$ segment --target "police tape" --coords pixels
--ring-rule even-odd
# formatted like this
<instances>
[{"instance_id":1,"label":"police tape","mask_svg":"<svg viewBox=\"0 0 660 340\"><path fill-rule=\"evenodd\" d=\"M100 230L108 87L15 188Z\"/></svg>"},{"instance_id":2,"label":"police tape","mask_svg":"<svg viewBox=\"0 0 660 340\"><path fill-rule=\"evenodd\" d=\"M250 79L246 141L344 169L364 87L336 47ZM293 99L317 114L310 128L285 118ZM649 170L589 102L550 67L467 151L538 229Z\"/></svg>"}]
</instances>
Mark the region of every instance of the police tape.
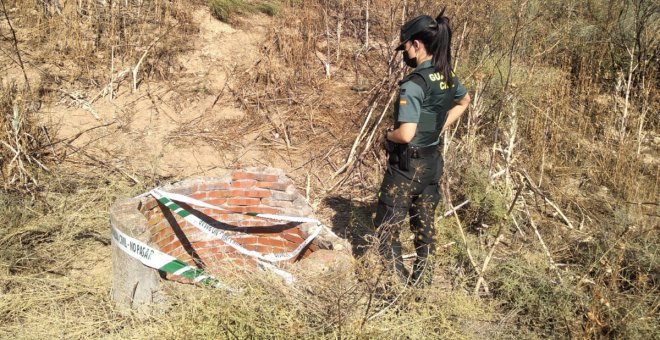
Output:
<instances>
[{"instance_id":1,"label":"police tape","mask_svg":"<svg viewBox=\"0 0 660 340\"><path fill-rule=\"evenodd\" d=\"M310 243L318 236L323 226L318 220L310 218L267 214L245 213L238 213L242 214L274 220L305 223L317 223L316 229L299 245L293 251L282 253L273 253L265 254L255 251L246 249L233 239L228 236L224 230L214 227L184 209L172 201L173 200L193 205L230 213L236 213L236 212L225 209L182 195L162 191L154 189L149 193L155 198L169 209L200 230L207 234L220 239L240 253L244 255L268 262L276 262L289 260L295 257Z\"/></svg>"},{"instance_id":2,"label":"police tape","mask_svg":"<svg viewBox=\"0 0 660 340\"><path fill-rule=\"evenodd\" d=\"M305 223L317 223L317 227L307 239L291 252L283 253L264 254L246 249L229 237L221 230L213 227L171 201L172 200L230 213L236 213L186 196L157 190L153 190L149 193L155 198L194 226L206 233L219 238L242 254L256 258L258 266L264 270L268 270L281 277L288 283L296 282L294 276L269 262L285 261L296 256L310 243L317 237L323 226L318 220L310 218L267 214L246 213L246 215L282 221ZM194 282L203 283L215 287L222 287L232 292L232 290L218 279L201 269L192 267L180 260L151 247L142 242L127 235L113 226L112 231L112 239L117 246L126 253L148 267L193 280Z\"/></svg>"},{"instance_id":3,"label":"police tape","mask_svg":"<svg viewBox=\"0 0 660 340\"><path fill-rule=\"evenodd\" d=\"M191 267L186 263L172 256L155 249L136 239L129 236L112 226L112 242L132 258L136 259L146 266L155 269L175 275L190 279L195 282L206 284L213 287L226 289L232 291L233 290L213 276L198 268Z\"/></svg>"}]
</instances>

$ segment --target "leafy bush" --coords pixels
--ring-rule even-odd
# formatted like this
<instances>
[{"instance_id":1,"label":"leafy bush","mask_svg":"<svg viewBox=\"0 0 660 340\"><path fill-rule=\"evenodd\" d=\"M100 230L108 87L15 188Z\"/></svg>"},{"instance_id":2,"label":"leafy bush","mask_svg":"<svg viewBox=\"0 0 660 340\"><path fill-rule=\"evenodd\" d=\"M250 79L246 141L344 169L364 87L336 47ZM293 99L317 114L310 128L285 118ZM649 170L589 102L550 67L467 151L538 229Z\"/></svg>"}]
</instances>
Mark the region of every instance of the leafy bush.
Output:
<instances>
[{"instance_id":1,"label":"leafy bush","mask_svg":"<svg viewBox=\"0 0 660 340\"><path fill-rule=\"evenodd\" d=\"M252 13L258 11L267 15L272 16L277 15L281 9L281 5L275 2L268 1L260 2L255 4L240 0L210 0L209 5L212 15L222 21L227 22L231 20L234 16L243 14Z\"/></svg>"},{"instance_id":2,"label":"leafy bush","mask_svg":"<svg viewBox=\"0 0 660 340\"><path fill-rule=\"evenodd\" d=\"M482 224L494 225L504 220L506 216L507 210L505 198L501 191L489 182L489 177L485 169L474 166L470 166L463 176L462 185L465 191L466 198L470 200L470 205L467 211L466 220L473 226L478 227Z\"/></svg>"},{"instance_id":3,"label":"leafy bush","mask_svg":"<svg viewBox=\"0 0 660 340\"><path fill-rule=\"evenodd\" d=\"M559 334L570 334L572 323L576 317L577 296L574 292L572 287L558 283L542 268L547 266L541 263L535 263L519 257L514 257L498 265L498 271L493 271L494 281L493 279L494 296L502 302L504 309L515 315L515 323L523 328L518 330L524 334L532 331L539 335L555 337Z\"/></svg>"},{"instance_id":4,"label":"leafy bush","mask_svg":"<svg viewBox=\"0 0 660 340\"><path fill-rule=\"evenodd\" d=\"M218 19L225 22L229 21L231 17L238 14L242 14L249 13L254 11L254 7L248 3L242 0L210 0L209 4L212 15Z\"/></svg>"}]
</instances>

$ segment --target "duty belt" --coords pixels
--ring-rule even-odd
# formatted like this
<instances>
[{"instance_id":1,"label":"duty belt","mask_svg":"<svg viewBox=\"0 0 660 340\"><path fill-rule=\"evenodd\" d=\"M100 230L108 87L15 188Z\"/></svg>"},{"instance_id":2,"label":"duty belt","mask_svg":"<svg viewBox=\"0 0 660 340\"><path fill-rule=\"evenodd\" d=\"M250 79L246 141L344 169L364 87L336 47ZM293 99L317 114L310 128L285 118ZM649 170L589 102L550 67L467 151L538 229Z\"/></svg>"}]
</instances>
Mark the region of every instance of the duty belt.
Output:
<instances>
[{"instance_id":1,"label":"duty belt","mask_svg":"<svg viewBox=\"0 0 660 340\"><path fill-rule=\"evenodd\" d=\"M410 157L411 158L422 158L429 157L433 156L439 152L439 145L432 145L430 146L421 147L415 146L410 146L409 145L408 150Z\"/></svg>"}]
</instances>

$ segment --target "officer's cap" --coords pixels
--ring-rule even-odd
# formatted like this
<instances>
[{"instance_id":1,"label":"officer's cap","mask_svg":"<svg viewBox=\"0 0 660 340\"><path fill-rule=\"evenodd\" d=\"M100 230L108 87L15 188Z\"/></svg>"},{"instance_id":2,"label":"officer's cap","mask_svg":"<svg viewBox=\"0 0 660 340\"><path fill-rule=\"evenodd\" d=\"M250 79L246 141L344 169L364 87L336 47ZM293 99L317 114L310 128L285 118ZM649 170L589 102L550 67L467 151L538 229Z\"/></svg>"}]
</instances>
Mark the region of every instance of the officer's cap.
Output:
<instances>
[{"instance_id":1,"label":"officer's cap","mask_svg":"<svg viewBox=\"0 0 660 340\"><path fill-rule=\"evenodd\" d=\"M397 51L404 50L404 46L406 41L410 40L414 35L422 31L427 28L433 28L437 27L436 21L431 17L427 15L422 15L410 20L401 26L400 39L400 45L396 49Z\"/></svg>"}]
</instances>

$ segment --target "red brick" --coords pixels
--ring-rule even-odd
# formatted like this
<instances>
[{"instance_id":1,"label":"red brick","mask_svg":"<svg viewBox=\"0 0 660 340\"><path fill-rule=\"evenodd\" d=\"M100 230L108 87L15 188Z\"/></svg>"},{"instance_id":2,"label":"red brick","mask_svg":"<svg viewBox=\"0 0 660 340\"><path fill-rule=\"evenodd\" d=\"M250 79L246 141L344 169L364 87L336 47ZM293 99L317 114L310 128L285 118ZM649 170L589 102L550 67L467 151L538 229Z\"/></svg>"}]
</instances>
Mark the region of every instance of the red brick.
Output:
<instances>
[{"instance_id":1,"label":"red brick","mask_svg":"<svg viewBox=\"0 0 660 340\"><path fill-rule=\"evenodd\" d=\"M243 227L269 227L275 225L271 222L255 220L248 220L246 221L241 221L239 225Z\"/></svg>"},{"instance_id":2,"label":"red brick","mask_svg":"<svg viewBox=\"0 0 660 340\"><path fill-rule=\"evenodd\" d=\"M316 251L320 249L317 243L316 245L316 242L312 242L306 247L309 249L313 251Z\"/></svg>"},{"instance_id":3,"label":"red brick","mask_svg":"<svg viewBox=\"0 0 660 340\"><path fill-rule=\"evenodd\" d=\"M225 223L230 222L241 221L243 220L243 216L239 214L231 213L227 213L225 214L214 214L214 218L219 221Z\"/></svg>"},{"instance_id":4,"label":"red brick","mask_svg":"<svg viewBox=\"0 0 660 340\"><path fill-rule=\"evenodd\" d=\"M306 238L306 236L304 232L298 227L294 227L296 228L292 228L285 231L288 233L297 235L302 238Z\"/></svg>"},{"instance_id":5,"label":"red brick","mask_svg":"<svg viewBox=\"0 0 660 340\"><path fill-rule=\"evenodd\" d=\"M240 244L245 246L248 245L252 245L258 243L259 239L259 237L253 236L244 236L242 237L238 237L233 239Z\"/></svg>"},{"instance_id":6,"label":"red brick","mask_svg":"<svg viewBox=\"0 0 660 340\"><path fill-rule=\"evenodd\" d=\"M268 190L245 190L235 189L230 191L230 196L227 197L253 197L260 198L269 197L273 194Z\"/></svg>"},{"instance_id":7,"label":"red brick","mask_svg":"<svg viewBox=\"0 0 660 340\"><path fill-rule=\"evenodd\" d=\"M234 172L232 175L232 180L255 179L255 175L254 173L240 172Z\"/></svg>"},{"instance_id":8,"label":"red brick","mask_svg":"<svg viewBox=\"0 0 660 340\"><path fill-rule=\"evenodd\" d=\"M301 254L299 254L298 258L305 258L312 254L313 252L314 251L309 248L310 247L306 247L302 252L301 250Z\"/></svg>"},{"instance_id":9,"label":"red brick","mask_svg":"<svg viewBox=\"0 0 660 340\"><path fill-rule=\"evenodd\" d=\"M276 247L277 246L263 245L254 245L254 250L263 254L274 253L280 253L285 252L288 250L286 248Z\"/></svg>"},{"instance_id":10,"label":"red brick","mask_svg":"<svg viewBox=\"0 0 660 340\"><path fill-rule=\"evenodd\" d=\"M204 263L208 263L209 261L213 261L214 258L216 254L215 250L211 248L204 248L197 250L196 248L195 251L197 255Z\"/></svg>"},{"instance_id":11,"label":"red brick","mask_svg":"<svg viewBox=\"0 0 660 340\"><path fill-rule=\"evenodd\" d=\"M304 239L298 235L293 233L285 232L284 232L279 235L279 236L286 240L295 244L296 244L296 246L304 241Z\"/></svg>"},{"instance_id":12,"label":"red brick","mask_svg":"<svg viewBox=\"0 0 660 340\"><path fill-rule=\"evenodd\" d=\"M242 259L245 266L256 267L257 265L257 261L251 258L244 258Z\"/></svg>"},{"instance_id":13,"label":"red brick","mask_svg":"<svg viewBox=\"0 0 660 340\"><path fill-rule=\"evenodd\" d=\"M189 197L195 199L204 201L207 197L207 192L197 192L188 196Z\"/></svg>"},{"instance_id":14,"label":"red brick","mask_svg":"<svg viewBox=\"0 0 660 340\"><path fill-rule=\"evenodd\" d=\"M254 233L250 232L249 235L254 236L260 238L269 238L276 237L280 234L276 233Z\"/></svg>"},{"instance_id":15,"label":"red brick","mask_svg":"<svg viewBox=\"0 0 660 340\"><path fill-rule=\"evenodd\" d=\"M158 247L162 249L165 246L172 242L176 237L176 235L170 231L168 234L166 229L161 232L154 239L154 243L158 245Z\"/></svg>"},{"instance_id":16,"label":"red brick","mask_svg":"<svg viewBox=\"0 0 660 340\"><path fill-rule=\"evenodd\" d=\"M232 227L236 227L236 228L240 227L240 225L241 221L239 220L237 221L223 221L222 223L228 226ZM239 216L241 216L240 214Z\"/></svg>"},{"instance_id":17,"label":"red brick","mask_svg":"<svg viewBox=\"0 0 660 340\"><path fill-rule=\"evenodd\" d=\"M195 210L199 211L200 212L205 215L209 216L213 214L216 210L208 208L196 208Z\"/></svg>"},{"instance_id":18,"label":"red brick","mask_svg":"<svg viewBox=\"0 0 660 340\"><path fill-rule=\"evenodd\" d=\"M161 222L152 228L150 232L152 236L150 237L154 240L162 239L165 236L172 234L172 230L168 223L165 221L161 221Z\"/></svg>"},{"instance_id":19,"label":"red brick","mask_svg":"<svg viewBox=\"0 0 660 340\"><path fill-rule=\"evenodd\" d=\"M224 252L219 252L215 251L217 252L213 252L213 255L209 256L209 260L210 260L216 263L222 261L228 257L229 257L233 254ZM209 264L210 266L210 263L206 263Z\"/></svg>"},{"instance_id":20,"label":"red brick","mask_svg":"<svg viewBox=\"0 0 660 340\"><path fill-rule=\"evenodd\" d=\"M227 200L226 198L215 198L211 199L207 199L205 202L206 203L217 206L225 204Z\"/></svg>"},{"instance_id":21,"label":"red brick","mask_svg":"<svg viewBox=\"0 0 660 340\"><path fill-rule=\"evenodd\" d=\"M240 215L243 216L242 221L271 221L271 220L255 216L244 215Z\"/></svg>"},{"instance_id":22,"label":"red brick","mask_svg":"<svg viewBox=\"0 0 660 340\"><path fill-rule=\"evenodd\" d=\"M192 241L191 244L192 248L196 250L197 251L203 250L205 248L211 248L216 246L216 242L214 241Z\"/></svg>"},{"instance_id":23,"label":"red brick","mask_svg":"<svg viewBox=\"0 0 660 340\"><path fill-rule=\"evenodd\" d=\"M183 253L182 253L176 257L180 260L193 267L196 267L196 265L192 257L184 250L183 249Z\"/></svg>"},{"instance_id":24,"label":"red brick","mask_svg":"<svg viewBox=\"0 0 660 340\"><path fill-rule=\"evenodd\" d=\"M281 210L277 209L268 207L246 207L246 212L250 213L265 214L279 214Z\"/></svg>"},{"instance_id":25,"label":"red brick","mask_svg":"<svg viewBox=\"0 0 660 340\"><path fill-rule=\"evenodd\" d=\"M148 198L146 202L145 203L144 208L147 210L152 210L158 206L158 203L156 199L152 198Z\"/></svg>"},{"instance_id":26,"label":"red brick","mask_svg":"<svg viewBox=\"0 0 660 340\"><path fill-rule=\"evenodd\" d=\"M172 229L167 221L164 220L160 220L159 222L151 226L151 228L149 228L149 233L153 236L159 233L163 230L166 229Z\"/></svg>"},{"instance_id":27,"label":"red brick","mask_svg":"<svg viewBox=\"0 0 660 340\"><path fill-rule=\"evenodd\" d=\"M257 182L254 180L241 180L239 181L235 181L231 183L231 187L234 188L249 188L254 186Z\"/></svg>"},{"instance_id":28,"label":"red brick","mask_svg":"<svg viewBox=\"0 0 660 340\"><path fill-rule=\"evenodd\" d=\"M155 208L157 209L151 210L148 213L148 219L150 220L159 219L163 219L163 215L159 208Z\"/></svg>"},{"instance_id":29,"label":"red brick","mask_svg":"<svg viewBox=\"0 0 660 340\"><path fill-rule=\"evenodd\" d=\"M233 189L232 191L228 190L218 190L214 191L209 191L207 196L209 200L210 199L219 198L224 198L234 196L236 196L232 194Z\"/></svg>"},{"instance_id":30,"label":"red brick","mask_svg":"<svg viewBox=\"0 0 660 340\"><path fill-rule=\"evenodd\" d=\"M179 258L186 253L185 249L181 248L178 248L171 250L168 254L174 257ZM162 249L160 250L164 252Z\"/></svg>"},{"instance_id":31,"label":"red brick","mask_svg":"<svg viewBox=\"0 0 660 340\"><path fill-rule=\"evenodd\" d=\"M289 185L289 184L274 182L257 182L255 187L261 188L272 189L282 191L286 191L286 190Z\"/></svg>"},{"instance_id":32,"label":"red brick","mask_svg":"<svg viewBox=\"0 0 660 340\"><path fill-rule=\"evenodd\" d=\"M279 176L275 175L265 174L255 174L255 179L261 182L278 182L279 180Z\"/></svg>"},{"instance_id":33,"label":"red brick","mask_svg":"<svg viewBox=\"0 0 660 340\"><path fill-rule=\"evenodd\" d=\"M273 238L261 237L258 242L259 245L268 246L272 246L282 248L288 248L288 244L286 244L290 242L284 240L278 239Z\"/></svg>"},{"instance_id":34,"label":"red brick","mask_svg":"<svg viewBox=\"0 0 660 340\"><path fill-rule=\"evenodd\" d=\"M169 254L175 249L181 247L181 243L177 240L173 240L173 241L161 248L161 251L167 254Z\"/></svg>"},{"instance_id":35,"label":"red brick","mask_svg":"<svg viewBox=\"0 0 660 340\"><path fill-rule=\"evenodd\" d=\"M231 198L227 199L227 204L233 205L244 206L255 205L259 205L260 203L260 199L256 198Z\"/></svg>"},{"instance_id":36,"label":"red brick","mask_svg":"<svg viewBox=\"0 0 660 340\"><path fill-rule=\"evenodd\" d=\"M268 207L258 206L230 206L226 208L231 211L243 213L269 214L277 214L281 212L277 209L272 208Z\"/></svg>"}]
</instances>

